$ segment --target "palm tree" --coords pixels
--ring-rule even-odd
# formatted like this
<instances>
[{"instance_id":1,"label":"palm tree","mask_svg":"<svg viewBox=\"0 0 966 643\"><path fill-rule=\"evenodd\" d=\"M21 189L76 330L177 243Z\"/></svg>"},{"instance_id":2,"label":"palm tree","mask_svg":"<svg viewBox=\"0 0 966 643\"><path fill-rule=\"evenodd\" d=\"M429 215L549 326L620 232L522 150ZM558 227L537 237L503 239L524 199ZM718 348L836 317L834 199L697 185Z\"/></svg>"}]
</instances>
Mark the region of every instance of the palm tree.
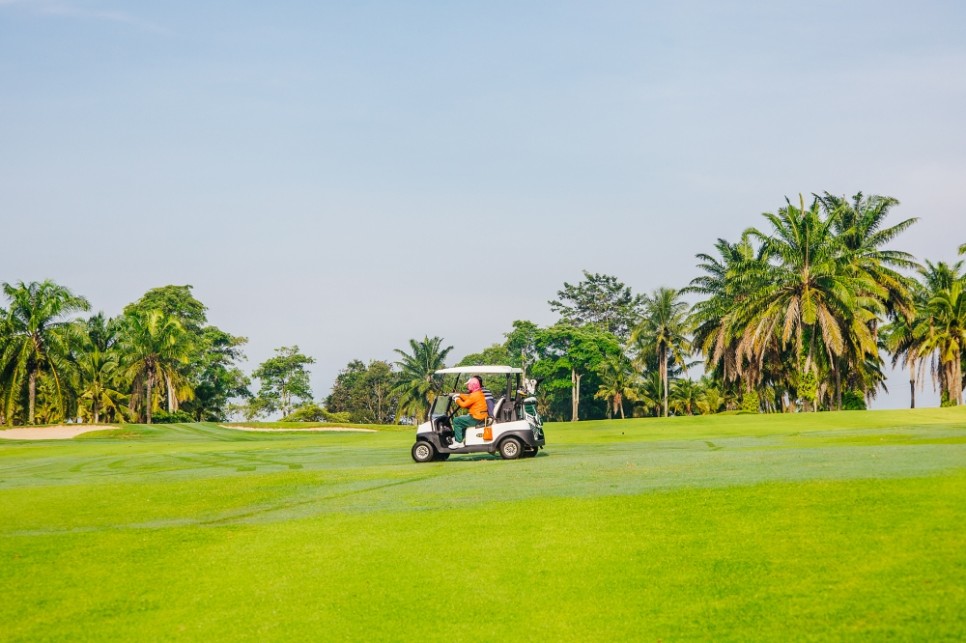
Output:
<instances>
[{"instance_id":1,"label":"palm tree","mask_svg":"<svg viewBox=\"0 0 966 643\"><path fill-rule=\"evenodd\" d=\"M106 411L116 417L122 415L127 409L125 403L128 397L117 389L115 384L119 367L118 356L112 352L105 353L96 347L79 353L77 357L77 370L79 378L78 393L80 405L93 424L100 423L102 413Z\"/></svg>"},{"instance_id":2,"label":"palm tree","mask_svg":"<svg viewBox=\"0 0 966 643\"><path fill-rule=\"evenodd\" d=\"M694 329L692 342L695 350L705 357L706 371L714 373L723 382L733 382L743 375L747 380L748 389L758 383L760 372L756 365L743 362L738 350L744 331L738 322L737 316L740 306L757 287L757 281L766 268L761 252L754 249L747 236L743 235L742 240L734 244L719 238L715 245L719 256L715 257L707 254L698 254L699 267L707 273L692 280L688 287L682 290L682 294L694 293L705 297L692 307L689 325Z\"/></svg>"},{"instance_id":3,"label":"palm tree","mask_svg":"<svg viewBox=\"0 0 966 643\"><path fill-rule=\"evenodd\" d=\"M0 380L2 384L4 413L8 423L12 423L15 403L27 385L27 424L34 424L38 380L42 374L49 374L54 398L61 404L63 399L62 377L69 368L68 357L73 324L64 318L74 313L87 310L90 306L87 300L74 294L66 288L48 280L27 284L21 281L16 286L3 282L3 289L11 304L5 318L4 342L0 351Z\"/></svg>"},{"instance_id":4,"label":"palm tree","mask_svg":"<svg viewBox=\"0 0 966 643\"><path fill-rule=\"evenodd\" d=\"M685 415L694 415L695 410L699 409L699 404L702 394L702 390L700 384L696 383L689 378L684 378L676 379L671 386L670 397L670 405L676 414Z\"/></svg>"},{"instance_id":5,"label":"palm tree","mask_svg":"<svg viewBox=\"0 0 966 643\"><path fill-rule=\"evenodd\" d=\"M896 269L919 269L919 265L911 254L881 247L891 242L915 223L919 218L909 218L889 227L885 227L885 220L892 207L900 204L896 198L874 195L864 198L861 192L855 195L851 202L826 192L824 196L818 198L832 222L849 264L854 271L868 275L874 283L886 292L885 305L889 314L911 314L914 306L912 299L912 280L899 273Z\"/></svg>"},{"instance_id":6,"label":"palm tree","mask_svg":"<svg viewBox=\"0 0 966 643\"><path fill-rule=\"evenodd\" d=\"M169 410L173 410L172 398L177 398L178 387L182 385L177 366L188 362L191 349L188 336L178 320L157 310L147 311L133 311L123 317L120 345L122 371L135 388L143 390L143 396L135 399L144 405L146 422L152 424L152 410L155 405L156 385L165 384Z\"/></svg>"},{"instance_id":7,"label":"palm tree","mask_svg":"<svg viewBox=\"0 0 966 643\"><path fill-rule=\"evenodd\" d=\"M933 354L933 371L939 381L945 404L961 405L963 386L962 360L966 345L966 295L963 291L966 280L959 272L961 261L949 268L940 262L930 288L931 296L913 331L915 337L921 344L921 351L924 355Z\"/></svg>"},{"instance_id":8,"label":"palm tree","mask_svg":"<svg viewBox=\"0 0 966 643\"><path fill-rule=\"evenodd\" d=\"M399 349L394 349L402 358L394 364L400 367L399 383L392 392L399 396L399 411L397 415L400 419L404 416L416 417L422 415L427 409L433 394L438 392L438 385L432 376L436 371L445 367L445 359L453 347L441 348L442 338L438 337L430 338L426 336L423 341L409 340L411 354Z\"/></svg>"},{"instance_id":9,"label":"palm tree","mask_svg":"<svg viewBox=\"0 0 966 643\"><path fill-rule=\"evenodd\" d=\"M864 294L881 301L881 312L892 319L902 316L909 320L915 312L913 297L913 280L899 273L897 269L918 269L919 265L910 253L884 248L919 219L909 218L886 228L885 221L892 207L899 204L897 199L875 195L865 197L859 192L850 201L827 193L817 198L832 222L845 259L854 275L864 277L880 290ZM878 352L863 344L864 338L849 332L846 337L846 349L843 354L832 360L837 406L841 409L842 375L847 373L846 384L852 390L859 389L868 397L872 397L884 379ZM857 311L858 316L864 316L873 338L877 338L880 315L867 307L866 311Z\"/></svg>"},{"instance_id":10,"label":"palm tree","mask_svg":"<svg viewBox=\"0 0 966 643\"><path fill-rule=\"evenodd\" d=\"M915 401L917 378L923 362L922 342L915 335L914 330L917 323L916 319L910 321L902 315L882 328L882 337L885 349L892 357L892 367L896 367L902 360L909 375L910 397L910 408L915 408Z\"/></svg>"},{"instance_id":11,"label":"palm tree","mask_svg":"<svg viewBox=\"0 0 966 643\"><path fill-rule=\"evenodd\" d=\"M690 329L688 321L688 304L680 299L679 291L669 288L659 288L650 296L644 296L644 313L642 319L631 335L631 343L637 351L639 358L646 359L648 355L655 357L662 387L663 416L668 417L668 371L669 363L676 365L683 369L689 367L686 359L692 352L690 341L687 336Z\"/></svg>"},{"instance_id":12,"label":"palm tree","mask_svg":"<svg viewBox=\"0 0 966 643\"><path fill-rule=\"evenodd\" d=\"M760 241L768 261L768 273L759 281L758 287L742 305L741 315L745 332L741 345L742 353L750 358L761 355L777 336L783 348L792 346L800 364L803 397L815 406L819 372L819 357L826 368L834 369L834 361L845 353L847 342L856 344L863 353L874 353L877 349L875 338L868 324L873 314L881 312L881 302L887 291L878 285L864 272L856 274L833 231L837 214L822 218L818 199L807 210L801 197L799 208L789 203L776 214L764 213L774 229L771 236L753 228L748 231L749 236Z\"/></svg>"},{"instance_id":13,"label":"palm tree","mask_svg":"<svg viewBox=\"0 0 966 643\"><path fill-rule=\"evenodd\" d=\"M644 373L640 380L640 385L636 393L636 400L642 407L645 416L660 416L662 412L663 383L660 374L657 370L653 370Z\"/></svg>"},{"instance_id":14,"label":"palm tree","mask_svg":"<svg viewBox=\"0 0 966 643\"><path fill-rule=\"evenodd\" d=\"M712 377L704 376L698 384L699 392L697 398L697 408L701 414L715 414L722 410L726 407L726 398L718 384Z\"/></svg>"},{"instance_id":15,"label":"palm tree","mask_svg":"<svg viewBox=\"0 0 966 643\"><path fill-rule=\"evenodd\" d=\"M633 370L631 362L623 355L607 356L602 362L598 372L602 381L594 398L608 400L608 417L611 418L619 411L621 419L625 419L624 400L633 402L637 400L637 377Z\"/></svg>"}]
</instances>

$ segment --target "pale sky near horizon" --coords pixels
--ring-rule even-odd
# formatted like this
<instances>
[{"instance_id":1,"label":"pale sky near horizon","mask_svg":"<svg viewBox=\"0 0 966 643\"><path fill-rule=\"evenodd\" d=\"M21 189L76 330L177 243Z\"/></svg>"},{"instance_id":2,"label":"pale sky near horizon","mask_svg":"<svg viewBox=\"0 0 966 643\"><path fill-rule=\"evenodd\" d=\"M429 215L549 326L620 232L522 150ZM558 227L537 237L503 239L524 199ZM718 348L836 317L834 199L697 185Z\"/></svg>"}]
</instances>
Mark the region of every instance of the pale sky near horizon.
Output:
<instances>
[{"instance_id":1,"label":"pale sky near horizon","mask_svg":"<svg viewBox=\"0 0 966 643\"><path fill-rule=\"evenodd\" d=\"M516 318L552 324L548 303L565 282L579 282L582 270L615 275L638 292L685 285L698 274L695 253L711 252L718 236L731 240L800 193L885 194L901 200L890 220L921 219L893 245L922 259L953 261L966 236L966 6L959 1L661 2L126 2L119 0L0 0L0 282L52 279L89 299L95 309L113 316L152 287L189 283L219 328L249 338L247 373L281 346L295 344L318 361L312 369L315 397L325 398L337 373L352 359L394 361L411 338L442 336L456 359L502 340ZM896 371L874 409L908 406L906 378ZM921 405L939 404L930 384L919 395ZM484 295L472 281L481 272L488 278Z\"/></svg>"}]
</instances>

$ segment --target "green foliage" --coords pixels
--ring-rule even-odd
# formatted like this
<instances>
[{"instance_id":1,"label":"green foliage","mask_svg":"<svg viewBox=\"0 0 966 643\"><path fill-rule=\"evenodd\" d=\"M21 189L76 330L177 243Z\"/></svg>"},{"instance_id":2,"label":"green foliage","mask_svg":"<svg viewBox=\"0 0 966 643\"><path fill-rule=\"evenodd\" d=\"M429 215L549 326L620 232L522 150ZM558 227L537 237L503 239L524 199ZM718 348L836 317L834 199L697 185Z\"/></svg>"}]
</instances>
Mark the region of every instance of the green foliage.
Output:
<instances>
[{"instance_id":1,"label":"green foliage","mask_svg":"<svg viewBox=\"0 0 966 643\"><path fill-rule=\"evenodd\" d=\"M301 406L296 409L290 414L282 418L279 422L327 422L344 424L351 423L350 414L347 412L330 412L318 405L313 403L309 403Z\"/></svg>"},{"instance_id":2,"label":"green foliage","mask_svg":"<svg viewBox=\"0 0 966 643\"><path fill-rule=\"evenodd\" d=\"M137 301L125 307L123 311L125 315L136 313L147 313L151 311L159 311L168 316L178 320L182 327L191 334L200 333L207 320L206 313L208 308L194 297L191 291L192 285L177 286L169 285L149 290Z\"/></svg>"},{"instance_id":3,"label":"green foliage","mask_svg":"<svg viewBox=\"0 0 966 643\"><path fill-rule=\"evenodd\" d=\"M192 351L191 337L177 319L158 310L148 310L136 309L122 317L120 339L118 345L122 356L121 369L128 381L133 383L132 409L149 424L152 423L153 412L161 407L162 390L166 399L168 412L176 412L179 389L183 397L191 395L192 391L179 367L189 364Z\"/></svg>"},{"instance_id":4,"label":"green foliage","mask_svg":"<svg viewBox=\"0 0 966 643\"><path fill-rule=\"evenodd\" d=\"M315 359L300 353L298 345L289 347L282 347L275 349L276 355L262 363L253 373L253 377L260 379L260 388L257 396L264 410L271 412L280 411L283 416L289 415L297 404L311 401L312 395L308 372L305 367L315 363Z\"/></svg>"},{"instance_id":5,"label":"green foliage","mask_svg":"<svg viewBox=\"0 0 966 643\"><path fill-rule=\"evenodd\" d=\"M694 307L695 343L704 355L707 366L725 385L741 380L744 388L753 387L775 399L804 400L808 409L830 408L843 390L858 390L867 395L881 386L884 378L876 331L884 319L910 315L913 308L914 283L896 270L916 267L910 254L885 247L916 222L911 218L890 227L884 221L897 200L888 197L856 195L850 200L825 193L806 206L804 197L764 216L769 229L747 228L738 244L718 239L716 247L720 256L698 255L706 274L693 280L687 291L707 297ZM805 367L796 362L803 355Z\"/></svg>"},{"instance_id":6,"label":"green foliage","mask_svg":"<svg viewBox=\"0 0 966 643\"><path fill-rule=\"evenodd\" d=\"M192 363L193 399L185 401L184 408L197 420L221 421L225 419L232 399L252 397L249 389L250 379L234 364L245 357L240 348L247 343L247 338L233 336L213 326L206 326L196 338L198 348L195 359Z\"/></svg>"},{"instance_id":7,"label":"green foliage","mask_svg":"<svg viewBox=\"0 0 966 643\"><path fill-rule=\"evenodd\" d=\"M509 365L512 360L511 355L505 344L494 344L479 353L469 354L457 363L456 366L495 365Z\"/></svg>"},{"instance_id":8,"label":"green foliage","mask_svg":"<svg viewBox=\"0 0 966 643\"><path fill-rule=\"evenodd\" d=\"M842 406L842 410L866 410L867 406L863 394L859 391L850 390L843 393Z\"/></svg>"},{"instance_id":9,"label":"green foliage","mask_svg":"<svg viewBox=\"0 0 966 643\"><path fill-rule=\"evenodd\" d=\"M398 396L394 391L399 384L399 377L387 362L374 360L367 365L358 360L353 360L338 374L331 393L324 404L331 411L345 414L349 421L364 424L388 424L395 421L395 414L399 401Z\"/></svg>"},{"instance_id":10,"label":"green foliage","mask_svg":"<svg viewBox=\"0 0 966 643\"><path fill-rule=\"evenodd\" d=\"M539 330L538 326L532 322L523 320L515 320L512 324L512 330L506 334L506 341L504 345L508 355L507 365L527 370L538 358L536 346L536 336Z\"/></svg>"},{"instance_id":11,"label":"green foliage","mask_svg":"<svg viewBox=\"0 0 966 643\"><path fill-rule=\"evenodd\" d=\"M158 424L189 423L195 421L191 414L184 411L176 411L170 412L160 409L153 412L152 417L152 422Z\"/></svg>"},{"instance_id":12,"label":"green foliage","mask_svg":"<svg viewBox=\"0 0 966 643\"><path fill-rule=\"evenodd\" d=\"M606 414L607 404L593 398L600 388L600 372L604 361L609 357L619 357L622 353L619 341L613 334L591 325L578 328L564 324L558 324L549 328L537 330L534 337L534 345L539 358L530 369L531 376L543 380L541 388L552 403L546 408L546 416L551 419L568 419L575 421L581 418L580 408L584 408L583 418L603 418ZM565 406L568 401L565 396L569 391L569 409Z\"/></svg>"},{"instance_id":13,"label":"green foliage","mask_svg":"<svg viewBox=\"0 0 966 643\"><path fill-rule=\"evenodd\" d=\"M442 348L442 338L437 337L430 338L426 336L421 342L414 339L409 340L410 353L396 349L401 359L394 364L399 367L398 383L391 393L398 398L398 422L405 417L415 418L422 417L427 411L430 401L439 391L439 384L433 376L436 371L445 367L445 359L453 347Z\"/></svg>"},{"instance_id":14,"label":"green foliage","mask_svg":"<svg viewBox=\"0 0 966 643\"><path fill-rule=\"evenodd\" d=\"M802 371L799 373L797 391L800 398L813 406L817 399L818 383L818 378L814 370L807 369L803 361L801 365Z\"/></svg>"},{"instance_id":15,"label":"green foliage","mask_svg":"<svg viewBox=\"0 0 966 643\"><path fill-rule=\"evenodd\" d=\"M548 302L552 311L560 314L560 322L570 326L579 327L593 325L616 336L622 341L627 339L631 330L636 324L642 312L644 298L640 295L634 295L630 288L613 276L593 273L583 270L584 279L576 285L564 282L564 288L556 293L558 298Z\"/></svg>"},{"instance_id":16,"label":"green foliage","mask_svg":"<svg viewBox=\"0 0 966 643\"><path fill-rule=\"evenodd\" d=\"M657 371L661 382L661 398L664 417L669 414L670 375L673 370L684 371L689 365L687 360L691 353L691 345L688 335L690 328L687 303L682 300L679 292L670 288L659 288L651 295L643 299L644 312L642 318L631 334L630 342L639 366L644 370L651 369Z\"/></svg>"},{"instance_id":17,"label":"green foliage","mask_svg":"<svg viewBox=\"0 0 966 643\"><path fill-rule=\"evenodd\" d=\"M64 418L64 379L68 376L71 366L69 358L71 341L75 328L70 316L90 308L89 302L82 297L76 296L68 289L48 280L43 282L19 283L15 285L3 282L2 289L11 304L0 322L2 343L0 347L0 391L2 395L2 413L10 424L17 416L29 424L35 424L37 386L42 375L49 376L47 383L51 390L47 401L54 406L53 420Z\"/></svg>"},{"instance_id":18,"label":"green foliage","mask_svg":"<svg viewBox=\"0 0 966 643\"><path fill-rule=\"evenodd\" d=\"M758 393L755 389L750 391L746 391L742 396L740 410L746 413L754 413L756 414L760 412L761 401Z\"/></svg>"},{"instance_id":19,"label":"green foliage","mask_svg":"<svg viewBox=\"0 0 966 643\"><path fill-rule=\"evenodd\" d=\"M176 367L179 385L172 391L166 391L171 406L178 407L183 403L184 409L197 420L222 420L227 417L232 398L250 398L249 380L235 364L244 357L241 348L247 342L246 338L233 336L214 326L207 325L206 307L191 294L191 285L179 286L170 285L150 290L138 301L124 308L125 316L137 314L144 315L156 310L179 322L185 333L184 344L190 359Z\"/></svg>"}]
</instances>

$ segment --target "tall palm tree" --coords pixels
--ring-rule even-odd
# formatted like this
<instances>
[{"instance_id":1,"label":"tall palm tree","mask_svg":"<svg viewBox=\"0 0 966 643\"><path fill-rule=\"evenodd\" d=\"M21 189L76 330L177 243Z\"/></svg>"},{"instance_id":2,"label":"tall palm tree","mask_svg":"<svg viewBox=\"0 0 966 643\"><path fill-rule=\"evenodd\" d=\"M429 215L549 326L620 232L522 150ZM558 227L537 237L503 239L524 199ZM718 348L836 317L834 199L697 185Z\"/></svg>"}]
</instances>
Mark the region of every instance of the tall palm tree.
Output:
<instances>
[{"instance_id":1,"label":"tall palm tree","mask_svg":"<svg viewBox=\"0 0 966 643\"><path fill-rule=\"evenodd\" d=\"M910 390L910 408L915 408L916 402L916 387L918 377L924 357L922 342L915 334L914 330L918 322L917 317L910 321L905 316L900 316L882 328L882 336L885 349L892 357L892 365L894 369L902 361L908 373Z\"/></svg>"},{"instance_id":2,"label":"tall palm tree","mask_svg":"<svg viewBox=\"0 0 966 643\"><path fill-rule=\"evenodd\" d=\"M687 358L692 352L691 343L688 337L690 330L687 303L681 300L679 292L674 289L661 287L650 296L644 295L644 314L638 326L632 331L631 342L641 359L649 355L656 357L658 370L662 387L662 396L663 416L668 417L668 371L669 363L684 369L688 367Z\"/></svg>"},{"instance_id":3,"label":"tall palm tree","mask_svg":"<svg viewBox=\"0 0 966 643\"><path fill-rule=\"evenodd\" d=\"M157 310L145 311L133 311L123 317L120 346L122 371L135 387L143 392L143 397L137 396L137 401L144 405L146 423L152 423L152 411L156 403L157 385L164 384L169 401L168 408L172 410L171 398L177 395L179 386L183 385L179 378L178 366L188 362L191 348L189 337L178 320Z\"/></svg>"},{"instance_id":4,"label":"tall palm tree","mask_svg":"<svg viewBox=\"0 0 966 643\"><path fill-rule=\"evenodd\" d=\"M409 342L411 354L399 349L394 349L402 358L395 363L400 369L399 383L392 392L399 396L399 411L397 415L400 419L404 416L417 417L425 412L433 394L438 392L438 386L432 375L445 366L445 359L453 347L442 348L443 339L439 337L430 338L426 336L421 342L411 338Z\"/></svg>"},{"instance_id":5,"label":"tall palm tree","mask_svg":"<svg viewBox=\"0 0 966 643\"><path fill-rule=\"evenodd\" d=\"M748 377L747 387L755 385L760 376L760 369L743 362L738 350L744 330L740 325L737 316L740 306L757 288L757 283L766 267L761 252L753 247L747 236L743 235L742 239L734 244L719 238L715 245L718 252L718 257L702 253L696 256L700 260L698 267L706 273L694 279L682 290L682 294L697 294L705 297L692 307L689 323L693 329L693 348L705 357L706 371L712 372L724 382L732 382L743 376Z\"/></svg>"},{"instance_id":6,"label":"tall palm tree","mask_svg":"<svg viewBox=\"0 0 966 643\"><path fill-rule=\"evenodd\" d=\"M912 280L899 273L896 269L919 269L919 265L911 254L898 250L883 248L918 221L918 218L909 218L886 228L885 220L892 208L900 203L896 198L874 195L865 198L861 192L855 195L851 202L826 192L819 200L831 220L847 260L854 271L863 272L886 293L885 304L889 315L900 313L908 315L912 313Z\"/></svg>"},{"instance_id":7,"label":"tall palm tree","mask_svg":"<svg viewBox=\"0 0 966 643\"><path fill-rule=\"evenodd\" d=\"M913 296L913 280L899 273L898 269L918 269L919 265L911 254L884 247L919 220L911 217L891 226L886 226L885 220L893 207L900 203L894 198L875 195L866 197L859 193L850 200L827 193L817 198L832 223L845 260L854 275L864 277L877 287L877 291L865 294L881 302L881 313L892 320L900 316L910 320L915 311ZM831 360L838 408L841 408L843 372L849 389L861 389L867 397L871 397L884 380L878 351L867 350L862 338L849 331L846 336L846 347L842 354ZM877 337L880 314L871 310L857 312L864 317L873 337Z\"/></svg>"},{"instance_id":8,"label":"tall palm tree","mask_svg":"<svg viewBox=\"0 0 966 643\"><path fill-rule=\"evenodd\" d=\"M767 277L759 280L757 289L742 306L741 318L746 331L741 343L742 352L749 357L757 356L779 336L782 347L792 347L801 364L804 397L814 405L820 358L827 368L834 368L834 360L845 353L847 342L853 342L866 354L878 350L874 335L868 325L871 314L880 312L882 299L887 293L866 274L853 270L834 232L836 214L822 218L818 199L807 209L800 196L800 208L789 203L776 214L764 213L773 228L770 235L753 228L748 231L749 236L760 241L768 261Z\"/></svg>"},{"instance_id":9,"label":"tall palm tree","mask_svg":"<svg viewBox=\"0 0 966 643\"><path fill-rule=\"evenodd\" d=\"M12 423L15 403L23 393L24 384L27 389L27 424L34 424L38 378L45 373L51 377L54 398L60 403L63 398L62 377L69 368L70 339L74 326L68 316L91 308L86 299L75 295L68 289L47 280L26 284L22 281L15 285L3 282L3 290L10 303L5 322L4 342L0 351L0 382L2 382L4 414L8 423Z\"/></svg>"},{"instance_id":10,"label":"tall palm tree","mask_svg":"<svg viewBox=\"0 0 966 643\"><path fill-rule=\"evenodd\" d=\"M957 264L957 277L946 287L933 291L926 308L913 332L916 337L921 343L921 349L924 353L933 355L933 372L937 374L946 403L954 405L962 405L963 378L962 361L966 345L966 281L958 272Z\"/></svg>"}]
</instances>

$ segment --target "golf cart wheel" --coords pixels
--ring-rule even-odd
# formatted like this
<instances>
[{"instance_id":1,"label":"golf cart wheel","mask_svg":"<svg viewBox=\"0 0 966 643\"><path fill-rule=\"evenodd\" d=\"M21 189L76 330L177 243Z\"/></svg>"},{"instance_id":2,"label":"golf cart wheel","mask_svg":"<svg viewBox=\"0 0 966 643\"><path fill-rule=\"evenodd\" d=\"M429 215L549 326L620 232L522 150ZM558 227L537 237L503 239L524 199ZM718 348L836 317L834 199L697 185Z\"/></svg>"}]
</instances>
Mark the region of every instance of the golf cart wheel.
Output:
<instances>
[{"instance_id":1,"label":"golf cart wheel","mask_svg":"<svg viewBox=\"0 0 966 643\"><path fill-rule=\"evenodd\" d=\"M520 457L523 451L521 442L517 439L512 437L508 437L500 443L499 450L500 455L503 459L508 460L516 459Z\"/></svg>"},{"instance_id":2,"label":"golf cart wheel","mask_svg":"<svg viewBox=\"0 0 966 643\"><path fill-rule=\"evenodd\" d=\"M524 450L521 455L522 458L532 458L536 457L538 453L538 449L532 449L528 450Z\"/></svg>"},{"instance_id":3,"label":"golf cart wheel","mask_svg":"<svg viewBox=\"0 0 966 643\"><path fill-rule=\"evenodd\" d=\"M438 452L433 459L435 461L444 461L448 460L451 454Z\"/></svg>"},{"instance_id":4,"label":"golf cart wheel","mask_svg":"<svg viewBox=\"0 0 966 643\"><path fill-rule=\"evenodd\" d=\"M437 454L436 449L428 442L420 440L413 445L411 453L414 461L419 462L429 462L433 460Z\"/></svg>"}]
</instances>

